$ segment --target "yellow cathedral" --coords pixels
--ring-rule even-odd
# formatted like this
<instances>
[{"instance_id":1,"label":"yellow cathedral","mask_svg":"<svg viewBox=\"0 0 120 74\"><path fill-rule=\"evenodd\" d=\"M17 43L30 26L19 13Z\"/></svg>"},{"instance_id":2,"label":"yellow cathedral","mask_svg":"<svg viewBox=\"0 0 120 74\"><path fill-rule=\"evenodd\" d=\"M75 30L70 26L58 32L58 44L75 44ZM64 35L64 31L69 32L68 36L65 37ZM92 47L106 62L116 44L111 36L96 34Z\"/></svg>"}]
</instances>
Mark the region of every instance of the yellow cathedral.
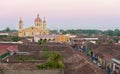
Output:
<instances>
[{"instance_id":1,"label":"yellow cathedral","mask_svg":"<svg viewBox=\"0 0 120 74\"><path fill-rule=\"evenodd\" d=\"M18 26L18 36L21 37L35 37L33 36L38 35L43 34L41 35L45 34L49 34L49 32L46 28L46 24L47 26L45 18L42 20L39 16L39 14L38 14L36 19L34 21L34 26L33 26L23 29L23 22L21 18L20 18Z\"/></svg>"}]
</instances>

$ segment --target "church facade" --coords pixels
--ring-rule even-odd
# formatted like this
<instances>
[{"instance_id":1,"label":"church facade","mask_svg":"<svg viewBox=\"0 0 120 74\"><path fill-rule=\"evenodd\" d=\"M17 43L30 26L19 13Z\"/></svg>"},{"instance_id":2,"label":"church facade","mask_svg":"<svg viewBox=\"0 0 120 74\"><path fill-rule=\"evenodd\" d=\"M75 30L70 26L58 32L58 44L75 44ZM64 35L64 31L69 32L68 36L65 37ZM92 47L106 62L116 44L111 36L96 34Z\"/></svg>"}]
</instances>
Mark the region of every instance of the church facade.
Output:
<instances>
[{"instance_id":1,"label":"church facade","mask_svg":"<svg viewBox=\"0 0 120 74\"><path fill-rule=\"evenodd\" d=\"M23 23L22 19L19 20L18 29L18 36L21 37L34 37L36 35L40 35L49 34L49 32L46 28L46 24L47 26L45 18L44 19L43 21L39 16L39 14L38 14L36 19L34 21L34 26L33 26L23 29Z\"/></svg>"}]
</instances>

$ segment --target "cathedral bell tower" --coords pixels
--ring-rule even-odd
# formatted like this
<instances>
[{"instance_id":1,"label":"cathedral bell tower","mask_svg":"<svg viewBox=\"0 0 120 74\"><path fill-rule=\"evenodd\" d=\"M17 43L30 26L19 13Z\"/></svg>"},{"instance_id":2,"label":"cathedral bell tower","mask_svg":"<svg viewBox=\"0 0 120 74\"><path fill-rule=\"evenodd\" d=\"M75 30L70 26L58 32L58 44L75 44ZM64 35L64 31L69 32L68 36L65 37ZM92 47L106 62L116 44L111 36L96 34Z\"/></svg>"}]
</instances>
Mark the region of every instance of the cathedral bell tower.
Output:
<instances>
[{"instance_id":1,"label":"cathedral bell tower","mask_svg":"<svg viewBox=\"0 0 120 74\"><path fill-rule=\"evenodd\" d=\"M22 19L20 18L18 26L18 36L21 37L22 35L23 23Z\"/></svg>"},{"instance_id":2,"label":"cathedral bell tower","mask_svg":"<svg viewBox=\"0 0 120 74\"><path fill-rule=\"evenodd\" d=\"M20 18L18 26L18 30L22 30L23 28L23 22L21 18Z\"/></svg>"},{"instance_id":3,"label":"cathedral bell tower","mask_svg":"<svg viewBox=\"0 0 120 74\"><path fill-rule=\"evenodd\" d=\"M44 16L43 25L43 30L46 30L46 21Z\"/></svg>"}]
</instances>

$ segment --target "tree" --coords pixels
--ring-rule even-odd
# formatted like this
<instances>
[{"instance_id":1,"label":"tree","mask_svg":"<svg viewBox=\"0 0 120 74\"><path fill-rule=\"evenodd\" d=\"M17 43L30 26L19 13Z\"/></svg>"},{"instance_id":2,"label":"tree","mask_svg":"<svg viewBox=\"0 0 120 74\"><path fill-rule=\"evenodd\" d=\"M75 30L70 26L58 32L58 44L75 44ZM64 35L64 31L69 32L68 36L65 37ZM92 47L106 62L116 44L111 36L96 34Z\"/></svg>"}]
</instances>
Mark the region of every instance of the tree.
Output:
<instances>
[{"instance_id":1,"label":"tree","mask_svg":"<svg viewBox=\"0 0 120 74\"><path fill-rule=\"evenodd\" d=\"M51 54L48 50L47 47L46 49L45 47L40 55L41 58L47 59L50 55Z\"/></svg>"},{"instance_id":2,"label":"tree","mask_svg":"<svg viewBox=\"0 0 120 74\"><path fill-rule=\"evenodd\" d=\"M23 55L19 55L21 56L16 57L16 60L21 61L25 61L27 58Z\"/></svg>"},{"instance_id":3,"label":"tree","mask_svg":"<svg viewBox=\"0 0 120 74\"><path fill-rule=\"evenodd\" d=\"M52 52L48 51L44 51L43 53L45 58L47 57L47 59L45 63L43 64L39 64L35 66L39 69L60 69L65 67L62 61L63 61L63 56L59 53L54 51ZM47 56L46 54L47 52ZM45 52L46 52L46 53L45 54Z\"/></svg>"},{"instance_id":4,"label":"tree","mask_svg":"<svg viewBox=\"0 0 120 74\"><path fill-rule=\"evenodd\" d=\"M42 44L47 44L47 39L44 39L42 42Z\"/></svg>"},{"instance_id":5,"label":"tree","mask_svg":"<svg viewBox=\"0 0 120 74\"><path fill-rule=\"evenodd\" d=\"M47 39L42 40L44 39L40 39L39 41L38 39L38 44L47 44Z\"/></svg>"},{"instance_id":6,"label":"tree","mask_svg":"<svg viewBox=\"0 0 120 74\"><path fill-rule=\"evenodd\" d=\"M40 39L39 41L38 39L38 44L42 44L42 39Z\"/></svg>"},{"instance_id":7,"label":"tree","mask_svg":"<svg viewBox=\"0 0 120 74\"><path fill-rule=\"evenodd\" d=\"M115 41L111 40L110 39L109 44L113 44L114 42Z\"/></svg>"},{"instance_id":8,"label":"tree","mask_svg":"<svg viewBox=\"0 0 120 74\"><path fill-rule=\"evenodd\" d=\"M15 37L12 37L12 40L16 42L20 40L21 39L17 36L13 36Z\"/></svg>"},{"instance_id":9,"label":"tree","mask_svg":"<svg viewBox=\"0 0 120 74\"><path fill-rule=\"evenodd\" d=\"M101 45L103 42L100 40L98 40L97 43L99 45Z\"/></svg>"},{"instance_id":10,"label":"tree","mask_svg":"<svg viewBox=\"0 0 120 74\"><path fill-rule=\"evenodd\" d=\"M117 44L120 39L118 38L113 38L113 39Z\"/></svg>"},{"instance_id":11,"label":"tree","mask_svg":"<svg viewBox=\"0 0 120 74\"><path fill-rule=\"evenodd\" d=\"M3 31L7 32L11 32L11 29L8 27L4 30Z\"/></svg>"},{"instance_id":12,"label":"tree","mask_svg":"<svg viewBox=\"0 0 120 74\"><path fill-rule=\"evenodd\" d=\"M56 30L50 30L52 31L50 32L55 34L59 32Z\"/></svg>"}]
</instances>

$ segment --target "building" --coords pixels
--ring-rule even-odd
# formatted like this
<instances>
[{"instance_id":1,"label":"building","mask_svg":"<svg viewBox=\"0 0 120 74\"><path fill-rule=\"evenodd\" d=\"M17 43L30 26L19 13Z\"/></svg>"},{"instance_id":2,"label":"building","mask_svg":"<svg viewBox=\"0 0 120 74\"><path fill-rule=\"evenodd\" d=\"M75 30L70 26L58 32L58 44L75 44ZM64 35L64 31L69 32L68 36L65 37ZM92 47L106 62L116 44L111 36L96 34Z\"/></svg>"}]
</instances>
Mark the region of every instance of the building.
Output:
<instances>
[{"instance_id":1,"label":"building","mask_svg":"<svg viewBox=\"0 0 120 74\"><path fill-rule=\"evenodd\" d=\"M120 46L119 45L111 44L105 44L99 45L91 43L92 44L88 43L87 44L86 46L83 50L84 52L92 58L93 62L97 64L99 66L104 69L110 74L120 74L120 53L119 55L120 51Z\"/></svg>"},{"instance_id":2,"label":"building","mask_svg":"<svg viewBox=\"0 0 120 74\"><path fill-rule=\"evenodd\" d=\"M113 74L120 74L120 60L118 60L113 58L112 60L113 62Z\"/></svg>"},{"instance_id":3,"label":"building","mask_svg":"<svg viewBox=\"0 0 120 74\"><path fill-rule=\"evenodd\" d=\"M11 56L10 56L2 61L3 65L6 65L8 69L7 70L7 71L9 70L13 70L12 73L10 73L11 71L6 74L12 74L14 72L16 74L16 73L23 74L37 74L37 73L42 74L108 74L103 70L101 69L90 61L85 54L82 54L84 53L74 51L74 49L69 46L67 45L69 44L59 43L49 43L47 44L46 45L46 46L41 45L37 44L24 44L18 45L18 49L19 51L15 54ZM47 53L49 50L50 52L54 51L60 53L64 58L63 63L64 61L65 67L65 69L58 69L56 70L61 70L58 72L60 73L57 73L57 72L53 70L52 73L48 72L48 69L46 73L46 69L45 68L42 72L42 70L36 70L36 66L37 64L41 64L45 63L45 59L41 58L40 59L40 54L45 50L43 49L48 49ZM23 61L19 59L17 60L15 59L21 56L23 56L24 54L24 58L27 58ZM5 69L1 69L2 72L3 74L6 70ZM7 59L9 59L9 62L7 62ZM34 71L38 71L35 73L34 72ZM63 71L65 72L59 72L62 71ZM1 64L0 66L1 68ZM26 72L27 70L27 73Z\"/></svg>"},{"instance_id":4,"label":"building","mask_svg":"<svg viewBox=\"0 0 120 74\"><path fill-rule=\"evenodd\" d=\"M35 35L34 37L34 41L37 42L39 41L37 40L42 40L40 39L45 40L52 42L69 42L70 38L69 36L61 35L51 34L53 35L48 34L50 35Z\"/></svg>"},{"instance_id":5,"label":"building","mask_svg":"<svg viewBox=\"0 0 120 74\"><path fill-rule=\"evenodd\" d=\"M83 38L84 41L86 41L96 44L96 41L98 41L98 38Z\"/></svg>"},{"instance_id":6,"label":"building","mask_svg":"<svg viewBox=\"0 0 120 74\"><path fill-rule=\"evenodd\" d=\"M3 35L9 36L8 35L10 34L5 32L0 32L0 36Z\"/></svg>"},{"instance_id":7,"label":"building","mask_svg":"<svg viewBox=\"0 0 120 74\"><path fill-rule=\"evenodd\" d=\"M0 44L0 60L1 60L11 55L13 55L13 53L18 51L18 45L6 44Z\"/></svg>"},{"instance_id":8,"label":"building","mask_svg":"<svg viewBox=\"0 0 120 74\"><path fill-rule=\"evenodd\" d=\"M34 41L37 42L41 39L44 40L51 41L55 41L55 37L58 35L55 34L51 34L53 35L35 35L34 37Z\"/></svg>"},{"instance_id":9,"label":"building","mask_svg":"<svg viewBox=\"0 0 120 74\"><path fill-rule=\"evenodd\" d=\"M55 41L58 42L70 42L70 37L68 36L63 35L59 35L55 37Z\"/></svg>"},{"instance_id":10,"label":"building","mask_svg":"<svg viewBox=\"0 0 120 74\"><path fill-rule=\"evenodd\" d=\"M39 16L39 14L38 14L36 19L34 21L34 26L33 26L23 29L23 22L21 18L20 18L18 26L18 36L21 37L32 37L39 34L49 34L49 32L46 28L46 24L47 26L45 18L44 19L43 21Z\"/></svg>"}]
</instances>

